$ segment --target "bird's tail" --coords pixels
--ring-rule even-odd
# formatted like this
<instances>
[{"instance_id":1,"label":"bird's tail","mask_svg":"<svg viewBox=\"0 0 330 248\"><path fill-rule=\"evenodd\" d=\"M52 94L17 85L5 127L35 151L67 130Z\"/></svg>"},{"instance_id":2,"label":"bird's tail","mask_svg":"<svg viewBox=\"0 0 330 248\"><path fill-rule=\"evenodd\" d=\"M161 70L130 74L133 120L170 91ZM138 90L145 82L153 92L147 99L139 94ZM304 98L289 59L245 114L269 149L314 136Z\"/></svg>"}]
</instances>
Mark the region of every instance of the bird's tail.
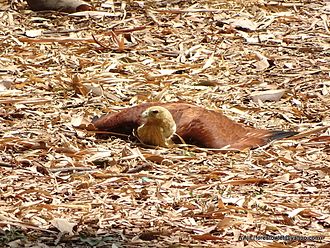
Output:
<instances>
[{"instance_id":1,"label":"bird's tail","mask_svg":"<svg viewBox=\"0 0 330 248\"><path fill-rule=\"evenodd\" d=\"M290 131L273 131L271 136L269 137L269 141L271 141L281 139L287 138L295 135L299 133L300 132Z\"/></svg>"}]
</instances>

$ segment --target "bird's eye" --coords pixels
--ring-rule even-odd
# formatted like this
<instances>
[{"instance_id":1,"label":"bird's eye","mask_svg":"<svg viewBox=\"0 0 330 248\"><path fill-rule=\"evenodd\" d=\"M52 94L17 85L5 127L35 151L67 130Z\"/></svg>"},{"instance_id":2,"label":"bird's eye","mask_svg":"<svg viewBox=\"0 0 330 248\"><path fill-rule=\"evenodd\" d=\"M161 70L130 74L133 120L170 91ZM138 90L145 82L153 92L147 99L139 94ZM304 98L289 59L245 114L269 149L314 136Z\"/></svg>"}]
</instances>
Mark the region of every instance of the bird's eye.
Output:
<instances>
[{"instance_id":1,"label":"bird's eye","mask_svg":"<svg viewBox=\"0 0 330 248\"><path fill-rule=\"evenodd\" d=\"M152 110L152 113L156 114L159 113L159 110Z\"/></svg>"}]
</instances>

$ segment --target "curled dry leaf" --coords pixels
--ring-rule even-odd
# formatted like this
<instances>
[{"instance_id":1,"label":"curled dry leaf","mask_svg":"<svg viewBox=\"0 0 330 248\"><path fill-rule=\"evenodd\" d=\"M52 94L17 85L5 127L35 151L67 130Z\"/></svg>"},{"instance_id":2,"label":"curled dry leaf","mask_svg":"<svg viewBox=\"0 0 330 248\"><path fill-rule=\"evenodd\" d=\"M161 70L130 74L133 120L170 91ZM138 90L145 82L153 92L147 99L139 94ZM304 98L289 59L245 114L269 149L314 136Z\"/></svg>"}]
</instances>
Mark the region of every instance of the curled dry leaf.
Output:
<instances>
[{"instance_id":1,"label":"curled dry leaf","mask_svg":"<svg viewBox=\"0 0 330 248\"><path fill-rule=\"evenodd\" d=\"M220 240L223 238L219 237L209 234L203 234L201 235L192 235L192 238L196 240L204 240L202 241L209 240Z\"/></svg>"},{"instance_id":2,"label":"curled dry leaf","mask_svg":"<svg viewBox=\"0 0 330 248\"><path fill-rule=\"evenodd\" d=\"M153 154L143 154L143 155L147 160L157 163L162 163L162 162L164 159L164 157L159 155Z\"/></svg>"},{"instance_id":3,"label":"curled dry leaf","mask_svg":"<svg viewBox=\"0 0 330 248\"><path fill-rule=\"evenodd\" d=\"M12 81L10 80L4 80L0 81L0 92L8 90L11 86L12 85Z\"/></svg>"},{"instance_id":4,"label":"curled dry leaf","mask_svg":"<svg viewBox=\"0 0 330 248\"><path fill-rule=\"evenodd\" d=\"M85 122L86 124L85 119L83 115L78 115L80 116L73 116L73 118L71 120L71 125L75 127L80 127L80 126L85 124Z\"/></svg>"},{"instance_id":5,"label":"curled dry leaf","mask_svg":"<svg viewBox=\"0 0 330 248\"><path fill-rule=\"evenodd\" d=\"M102 160L110 158L112 156L112 152L108 150L102 150L97 152L88 159L88 161L93 162Z\"/></svg>"},{"instance_id":6,"label":"curled dry leaf","mask_svg":"<svg viewBox=\"0 0 330 248\"><path fill-rule=\"evenodd\" d=\"M51 222L51 224L57 228L60 232L65 233L70 233L68 234L73 235L73 228L76 224L75 223L71 223L66 219L58 218L54 218Z\"/></svg>"},{"instance_id":7,"label":"curled dry leaf","mask_svg":"<svg viewBox=\"0 0 330 248\"><path fill-rule=\"evenodd\" d=\"M101 11L83 11L85 12L74 13L70 14L70 16L83 17L97 17L95 18L100 17L98 18L105 17L115 17L120 15L112 13Z\"/></svg>"},{"instance_id":8,"label":"curled dry leaf","mask_svg":"<svg viewBox=\"0 0 330 248\"><path fill-rule=\"evenodd\" d=\"M92 84L82 84L85 91L89 92L94 96L104 96L108 99L112 101L121 102L122 100L120 98L113 94L109 92L104 91L100 85Z\"/></svg>"},{"instance_id":9,"label":"curled dry leaf","mask_svg":"<svg viewBox=\"0 0 330 248\"><path fill-rule=\"evenodd\" d=\"M246 31L253 31L257 30L257 26L258 27L256 23L248 19L242 18L244 19L236 19L232 21L230 25L236 28L236 29L240 29Z\"/></svg>"},{"instance_id":10,"label":"curled dry leaf","mask_svg":"<svg viewBox=\"0 0 330 248\"><path fill-rule=\"evenodd\" d=\"M95 130L95 127L83 116L85 115L74 115L71 120L71 124L73 127L78 128L85 129L90 131Z\"/></svg>"},{"instance_id":11,"label":"curled dry leaf","mask_svg":"<svg viewBox=\"0 0 330 248\"><path fill-rule=\"evenodd\" d=\"M269 59L265 56L258 52L255 52L255 54L258 60L254 65L255 65L257 71L263 71L270 67Z\"/></svg>"},{"instance_id":12,"label":"curled dry leaf","mask_svg":"<svg viewBox=\"0 0 330 248\"><path fill-rule=\"evenodd\" d=\"M268 101L275 101L275 102L279 101L284 94L286 90L284 89L276 89L278 90L273 90L261 91L255 92L251 94L251 97L254 102L256 102L263 101L261 102Z\"/></svg>"},{"instance_id":13,"label":"curled dry leaf","mask_svg":"<svg viewBox=\"0 0 330 248\"><path fill-rule=\"evenodd\" d=\"M71 13L81 11L87 11L92 10L92 6L85 2L80 0L27 0L29 6L32 10L37 11L50 10L61 11Z\"/></svg>"},{"instance_id":14,"label":"curled dry leaf","mask_svg":"<svg viewBox=\"0 0 330 248\"><path fill-rule=\"evenodd\" d=\"M38 37L38 36L42 35L42 30L40 29L35 29L31 30L27 30L25 31L25 35L30 38Z\"/></svg>"}]
</instances>

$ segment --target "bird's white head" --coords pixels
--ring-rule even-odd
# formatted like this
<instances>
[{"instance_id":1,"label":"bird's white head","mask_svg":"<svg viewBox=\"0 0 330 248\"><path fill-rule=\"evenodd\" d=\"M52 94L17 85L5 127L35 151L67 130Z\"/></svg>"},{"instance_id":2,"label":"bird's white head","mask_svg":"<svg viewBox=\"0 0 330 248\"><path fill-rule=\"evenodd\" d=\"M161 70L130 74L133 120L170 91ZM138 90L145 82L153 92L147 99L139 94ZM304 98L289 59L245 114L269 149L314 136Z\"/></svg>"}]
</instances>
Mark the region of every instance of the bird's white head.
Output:
<instances>
[{"instance_id":1,"label":"bird's white head","mask_svg":"<svg viewBox=\"0 0 330 248\"><path fill-rule=\"evenodd\" d=\"M142 118L154 118L161 117L165 112L167 115L167 111L169 114L169 112L166 108L159 106L153 106L148 108L141 114Z\"/></svg>"}]
</instances>

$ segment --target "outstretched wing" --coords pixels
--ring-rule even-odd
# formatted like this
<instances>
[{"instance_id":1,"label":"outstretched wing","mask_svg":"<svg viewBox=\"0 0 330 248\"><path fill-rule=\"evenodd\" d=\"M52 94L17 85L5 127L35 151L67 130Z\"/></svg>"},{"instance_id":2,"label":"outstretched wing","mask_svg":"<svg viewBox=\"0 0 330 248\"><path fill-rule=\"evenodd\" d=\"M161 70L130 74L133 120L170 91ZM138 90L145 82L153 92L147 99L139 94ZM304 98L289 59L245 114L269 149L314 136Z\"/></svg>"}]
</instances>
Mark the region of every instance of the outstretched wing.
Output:
<instances>
[{"instance_id":1,"label":"outstretched wing","mask_svg":"<svg viewBox=\"0 0 330 248\"><path fill-rule=\"evenodd\" d=\"M239 124L228 118L220 112L206 109L195 105L184 103L145 103L137 106L125 109L117 113L112 113L104 116L94 121L93 124L97 129L126 134L131 134L133 130L143 123L140 116L143 111L149 107L158 105L166 108L170 111L177 126L177 134L188 144L193 144L201 147L214 148L221 148L226 147L241 150L245 148L249 148L261 146L266 144L270 141L275 139L288 137L296 134L296 132L276 131L257 129Z\"/></svg>"}]
</instances>

